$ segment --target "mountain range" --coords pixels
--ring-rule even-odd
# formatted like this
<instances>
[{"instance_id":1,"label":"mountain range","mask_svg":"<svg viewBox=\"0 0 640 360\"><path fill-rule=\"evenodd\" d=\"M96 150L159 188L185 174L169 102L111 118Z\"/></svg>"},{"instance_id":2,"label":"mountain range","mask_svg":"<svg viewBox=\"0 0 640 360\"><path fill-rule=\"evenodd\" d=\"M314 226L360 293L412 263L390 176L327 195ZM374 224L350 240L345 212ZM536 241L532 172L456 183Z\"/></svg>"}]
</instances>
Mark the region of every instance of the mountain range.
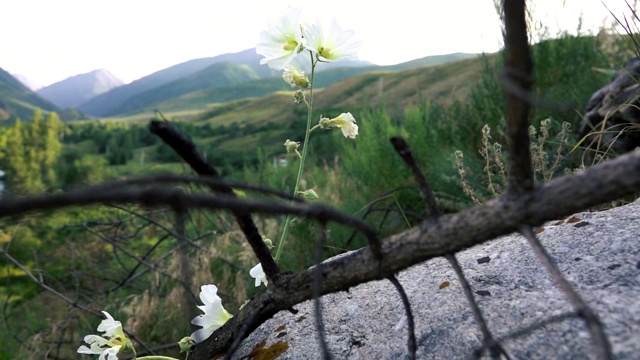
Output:
<instances>
[{"instance_id":1,"label":"mountain range","mask_svg":"<svg viewBox=\"0 0 640 360\"><path fill-rule=\"evenodd\" d=\"M90 116L101 118L128 115L142 112L180 110L187 110L195 107L207 108L215 104L251 97L261 97L278 90L289 90L290 86L281 80L281 71L275 71L264 65L260 65L261 56L257 55L254 49L248 49L240 52L187 61L153 73L124 86L121 81L105 70L98 70L85 74L77 75L38 90L36 95L6 72L6 76L10 77L6 84L0 72L0 111L4 102L21 103L15 96L6 91L2 92L3 86L17 91L22 97L31 92L28 104L45 110L58 111L58 109L75 108ZM431 56L391 66L379 66L363 61L353 61L319 64L317 71L323 73L316 83L316 87L324 87L356 75L376 71L397 71L458 60L475 56L475 54L457 53L445 55ZM309 71L306 59L297 57L294 64L297 68ZM18 115L15 111L8 111L7 117L13 115L28 119L31 116Z\"/></svg>"},{"instance_id":2,"label":"mountain range","mask_svg":"<svg viewBox=\"0 0 640 360\"><path fill-rule=\"evenodd\" d=\"M36 91L37 94L53 103L61 109L76 108L81 104L96 96L107 92L124 84L122 80L116 77L107 70L97 70L87 73L73 76L61 81L40 89Z\"/></svg>"}]
</instances>

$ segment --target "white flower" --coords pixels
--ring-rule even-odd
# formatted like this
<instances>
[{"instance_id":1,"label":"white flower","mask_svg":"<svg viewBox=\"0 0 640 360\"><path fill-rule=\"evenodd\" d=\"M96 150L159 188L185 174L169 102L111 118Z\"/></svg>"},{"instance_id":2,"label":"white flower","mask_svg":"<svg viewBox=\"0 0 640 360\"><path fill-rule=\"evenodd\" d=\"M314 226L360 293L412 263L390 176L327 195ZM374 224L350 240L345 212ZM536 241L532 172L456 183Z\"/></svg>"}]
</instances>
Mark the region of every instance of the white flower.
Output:
<instances>
[{"instance_id":1,"label":"white flower","mask_svg":"<svg viewBox=\"0 0 640 360\"><path fill-rule=\"evenodd\" d=\"M319 124L324 128L337 127L341 129L344 136L354 139L358 134L358 127L355 123L355 119L350 112L346 113L341 113L338 117L331 119L325 118L321 118Z\"/></svg>"},{"instance_id":2,"label":"white flower","mask_svg":"<svg viewBox=\"0 0 640 360\"><path fill-rule=\"evenodd\" d=\"M305 39L305 48L315 53L319 60L326 62L330 62L344 60L352 60L357 59L357 53L362 45L361 41L354 39L355 32L351 31L343 31L334 18L328 28L322 26L320 22L305 28L303 35Z\"/></svg>"},{"instance_id":3,"label":"white flower","mask_svg":"<svg viewBox=\"0 0 640 360\"><path fill-rule=\"evenodd\" d=\"M88 335L84 337L84 342L88 344L90 347L83 345L78 348L77 352L83 354L99 354L99 360L117 360L117 354L121 348L133 348L130 342L126 337L123 331L120 321L116 321L110 314L105 311L102 311L107 318L101 322L97 329L100 332L104 332L104 337L96 335Z\"/></svg>"},{"instance_id":4,"label":"white flower","mask_svg":"<svg viewBox=\"0 0 640 360\"><path fill-rule=\"evenodd\" d=\"M191 323L202 328L192 333L190 337L198 344L207 338L217 329L226 323L232 316L232 315L225 310L221 303L221 299L217 294L217 287L214 285L203 285L201 288L200 298L203 304L203 305L197 307L205 313L192 319Z\"/></svg>"},{"instance_id":5,"label":"white flower","mask_svg":"<svg viewBox=\"0 0 640 360\"><path fill-rule=\"evenodd\" d=\"M292 65L288 65L284 67L282 76L285 82L289 84L293 87L297 86L302 89L309 87L310 83L304 71L300 72Z\"/></svg>"},{"instance_id":6,"label":"white flower","mask_svg":"<svg viewBox=\"0 0 640 360\"><path fill-rule=\"evenodd\" d=\"M255 287L259 287L262 283L264 283L266 287L268 285L268 281L266 275L263 270L262 265L260 262L259 264L253 267L250 271L250 276L254 278L255 278Z\"/></svg>"},{"instance_id":7,"label":"white flower","mask_svg":"<svg viewBox=\"0 0 640 360\"><path fill-rule=\"evenodd\" d=\"M265 57L261 59L260 64L268 64L269 67L278 70L282 69L291 62L296 55L303 50L303 41L301 25L300 23L301 11L290 7L288 11L277 21L269 22L269 29L260 33L260 43L256 44L256 53Z\"/></svg>"}]
</instances>

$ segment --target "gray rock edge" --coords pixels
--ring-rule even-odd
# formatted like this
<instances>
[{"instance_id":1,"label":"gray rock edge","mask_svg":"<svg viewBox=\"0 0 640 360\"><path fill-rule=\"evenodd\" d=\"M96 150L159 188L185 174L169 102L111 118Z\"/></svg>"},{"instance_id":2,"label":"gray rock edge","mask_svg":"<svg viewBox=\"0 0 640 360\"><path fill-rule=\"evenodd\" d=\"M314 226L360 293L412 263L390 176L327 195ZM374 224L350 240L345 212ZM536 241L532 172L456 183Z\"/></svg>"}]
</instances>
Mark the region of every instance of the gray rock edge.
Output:
<instances>
[{"instance_id":1,"label":"gray rock edge","mask_svg":"<svg viewBox=\"0 0 640 360\"><path fill-rule=\"evenodd\" d=\"M640 200L631 204L600 212L585 212L574 215L578 220L546 223L538 237L566 277L603 322L616 359L640 359ZM494 337L499 338L554 316L567 313L573 310L522 236L513 233L455 254L474 292L476 299ZM407 340L407 319L398 293L389 281L374 281L354 287L348 291L322 296L325 333L329 350L334 359L408 359ZM444 258L436 258L409 268L397 275L410 301L414 316L418 359L468 359L482 344L481 334L454 271ZM245 358L266 339L262 352L278 343L289 347L277 359L319 359L320 353L312 300L295 306L299 313L281 312L262 325L243 341L233 359ZM515 339L500 342L512 359L596 359L591 339L583 320L571 318L560 322L546 325ZM488 256L489 262L477 261Z\"/></svg>"}]
</instances>

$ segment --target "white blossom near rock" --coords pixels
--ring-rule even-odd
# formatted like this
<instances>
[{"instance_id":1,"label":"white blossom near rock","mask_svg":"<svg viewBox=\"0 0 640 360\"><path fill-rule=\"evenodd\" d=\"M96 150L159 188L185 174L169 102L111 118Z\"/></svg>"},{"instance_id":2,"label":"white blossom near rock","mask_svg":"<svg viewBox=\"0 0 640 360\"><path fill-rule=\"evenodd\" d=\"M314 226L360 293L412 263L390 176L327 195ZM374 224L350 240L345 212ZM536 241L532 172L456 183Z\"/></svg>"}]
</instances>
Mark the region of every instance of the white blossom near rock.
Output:
<instances>
[{"instance_id":1,"label":"white blossom near rock","mask_svg":"<svg viewBox=\"0 0 640 360\"><path fill-rule=\"evenodd\" d=\"M205 313L196 317L190 322L194 325L203 327L202 328L192 333L190 337L198 344L207 338L217 329L226 323L232 316L221 304L221 299L217 294L218 288L214 285L203 285L201 288L200 298L203 304L203 305L197 307Z\"/></svg>"},{"instance_id":2,"label":"white blossom near rock","mask_svg":"<svg viewBox=\"0 0 640 360\"><path fill-rule=\"evenodd\" d=\"M255 287L259 287L263 282L266 287L268 285L268 281L266 275L263 270L262 265L263 264L259 263L250 270L250 276L254 278L255 278Z\"/></svg>"},{"instance_id":3,"label":"white blossom near rock","mask_svg":"<svg viewBox=\"0 0 640 360\"><path fill-rule=\"evenodd\" d=\"M83 341L90 346L82 345L76 351L81 354L90 354L99 355L99 360L116 360L118 352L123 348L132 349L132 345L125 335L122 328L121 322L116 320L106 311L102 311L106 318L101 322L97 328L97 331L104 332L103 336L90 334L85 336Z\"/></svg>"}]
</instances>

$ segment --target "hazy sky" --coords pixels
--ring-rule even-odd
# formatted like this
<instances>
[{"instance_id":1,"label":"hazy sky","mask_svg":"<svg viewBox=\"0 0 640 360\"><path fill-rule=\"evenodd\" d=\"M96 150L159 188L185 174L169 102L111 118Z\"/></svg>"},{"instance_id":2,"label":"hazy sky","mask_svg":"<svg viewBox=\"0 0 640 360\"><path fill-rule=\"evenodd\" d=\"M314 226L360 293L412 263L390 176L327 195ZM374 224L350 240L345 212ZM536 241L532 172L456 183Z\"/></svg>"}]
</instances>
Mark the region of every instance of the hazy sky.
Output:
<instances>
[{"instance_id":1,"label":"hazy sky","mask_svg":"<svg viewBox=\"0 0 640 360\"><path fill-rule=\"evenodd\" d=\"M456 52L495 52L501 45L500 25L492 0L328 0L306 1L278 0L184 0L176 1L154 0L0 0L0 67L14 74L20 74L42 85L48 85L74 75L98 69L106 69L128 82L175 64L197 58L208 57L255 47L259 32L266 29L267 20L283 12L290 3L302 9L311 22L317 17L325 19L335 17L343 28L353 29L364 42L359 57L379 65L394 64L426 56ZM599 25L608 13L599 0L566 0L564 9L561 0L533 0L535 14L551 28L575 29L580 11L590 26ZM604 0L621 15L624 0Z\"/></svg>"}]
</instances>

